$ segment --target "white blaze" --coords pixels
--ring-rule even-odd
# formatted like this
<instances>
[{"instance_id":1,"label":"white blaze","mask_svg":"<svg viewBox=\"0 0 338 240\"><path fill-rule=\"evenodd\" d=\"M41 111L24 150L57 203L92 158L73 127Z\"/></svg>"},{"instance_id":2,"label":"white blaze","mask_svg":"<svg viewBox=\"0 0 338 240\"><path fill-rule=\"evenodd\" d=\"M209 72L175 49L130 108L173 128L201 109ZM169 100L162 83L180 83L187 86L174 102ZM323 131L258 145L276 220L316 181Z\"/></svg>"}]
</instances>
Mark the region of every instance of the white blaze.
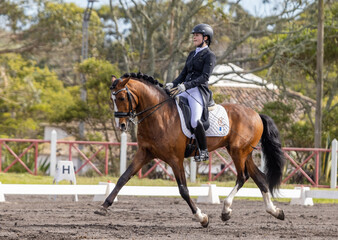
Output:
<instances>
[{"instance_id":1,"label":"white blaze","mask_svg":"<svg viewBox=\"0 0 338 240\"><path fill-rule=\"evenodd\" d=\"M117 112L118 112L118 108L116 104L116 97L113 93L112 96L112 97L114 105L114 111ZM115 116L115 122L117 129L119 126L119 118L116 118Z\"/></svg>"}]
</instances>

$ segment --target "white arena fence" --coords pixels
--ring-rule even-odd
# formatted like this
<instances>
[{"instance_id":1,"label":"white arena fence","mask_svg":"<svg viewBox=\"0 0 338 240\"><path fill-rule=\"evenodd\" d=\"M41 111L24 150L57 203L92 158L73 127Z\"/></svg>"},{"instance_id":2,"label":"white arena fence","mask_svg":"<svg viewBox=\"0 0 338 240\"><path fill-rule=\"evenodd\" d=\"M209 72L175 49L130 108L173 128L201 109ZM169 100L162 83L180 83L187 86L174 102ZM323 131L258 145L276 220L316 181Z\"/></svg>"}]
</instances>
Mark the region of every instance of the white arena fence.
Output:
<instances>
[{"instance_id":1,"label":"white arena fence","mask_svg":"<svg viewBox=\"0 0 338 240\"><path fill-rule=\"evenodd\" d=\"M5 195L49 195L53 196L62 195L73 195L76 201L78 200L77 195L94 195L93 201L103 201L116 185L112 183L101 183L98 185L59 185L55 184L51 185L27 184L0 184L0 202L5 202ZM291 204L309 205L313 205L313 198L328 199L338 199L338 190L312 190L308 187L297 187L294 189L282 189L276 194L278 198L291 198ZM199 187L188 187L190 195L197 197L197 203L201 203L220 204L220 197L228 196L232 189L231 187L218 187L213 184L206 184ZM178 187L138 186L124 186L117 196L180 196ZM260 190L257 188L243 188L235 195L238 197L262 197Z\"/></svg>"}]
</instances>

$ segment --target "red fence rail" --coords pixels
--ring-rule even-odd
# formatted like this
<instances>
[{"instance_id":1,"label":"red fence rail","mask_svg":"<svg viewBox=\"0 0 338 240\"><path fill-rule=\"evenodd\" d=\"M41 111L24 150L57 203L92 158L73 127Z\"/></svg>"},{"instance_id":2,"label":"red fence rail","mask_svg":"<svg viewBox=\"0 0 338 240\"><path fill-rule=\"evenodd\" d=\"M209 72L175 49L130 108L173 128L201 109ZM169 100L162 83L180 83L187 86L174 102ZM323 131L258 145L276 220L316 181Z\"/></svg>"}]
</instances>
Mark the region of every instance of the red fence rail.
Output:
<instances>
[{"instance_id":1,"label":"red fence rail","mask_svg":"<svg viewBox=\"0 0 338 240\"><path fill-rule=\"evenodd\" d=\"M28 139L0 139L0 172L2 172L2 160L1 162L2 156L2 147L4 146L15 159L14 161L3 170L3 172L7 172L11 167L17 163L19 163L31 174L37 175L37 168L38 148L38 144L41 143L45 143L49 141L40 140ZM27 166L22 159L22 158L29 150L33 148L34 147L35 148L34 165L34 172L31 171ZM26 148L25 148L23 152L18 155L13 151L11 147L7 144L9 142L15 142L28 143L32 143Z\"/></svg>"},{"instance_id":2,"label":"red fence rail","mask_svg":"<svg viewBox=\"0 0 338 240\"><path fill-rule=\"evenodd\" d=\"M283 148L284 154L287 160L289 160L292 165L294 166L294 170L287 176L282 180L283 185L284 184L293 176L298 172L299 172L309 181L312 186L316 187L320 187L319 182L319 171L320 153L326 153L324 152L330 153L331 151L330 149L308 148L291 148L287 147L289 148ZM302 167L307 163L314 158L315 168L314 180L304 171ZM298 163L290 156L289 152L292 152L290 151L299 152L306 152L310 154L307 158L300 163Z\"/></svg>"},{"instance_id":3,"label":"red fence rail","mask_svg":"<svg viewBox=\"0 0 338 240\"><path fill-rule=\"evenodd\" d=\"M166 175L173 181L175 181L175 177L171 174L169 172L162 163L163 163L163 161L159 159L154 159L155 163L146 173L142 174L142 169L140 169L138 173L138 177L141 179L142 178L146 178L151 172L155 170L155 169L158 165Z\"/></svg>"},{"instance_id":4,"label":"red fence rail","mask_svg":"<svg viewBox=\"0 0 338 240\"><path fill-rule=\"evenodd\" d=\"M233 162L232 158L229 162L216 150L210 153L209 164L209 168L208 175L209 181L214 181L219 177L228 169L236 175L238 175L237 174L236 170L232 167ZM212 176L212 171L211 173L213 159L213 155L216 155L225 165L222 170L218 173L217 172L216 176Z\"/></svg>"},{"instance_id":5,"label":"red fence rail","mask_svg":"<svg viewBox=\"0 0 338 240\"><path fill-rule=\"evenodd\" d=\"M299 171L309 182L313 187L320 187L319 182L319 161L320 153L327 153L331 151L330 149L302 148L283 148L286 159L290 162L293 167L288 175L283 178L282 183L286 183L288 181ZM39 144L48 143L51 142L46 140L26 139L0 139L0 159L2 159L3 148L7 150L15 159L2 171L2 161L0 161L0 172L6 172L17 163L21 164L30 174L36 175L38 168ZM84 163L76 170L76 174L88 164L93 168L96 173L102 176L103 174L95 165L92 161L101 151L105 151L104 158L105 165L104 174L108 175L109 155L108 156L109 146L120 146L119 142L112 143L110 142L82 141L57 141L57 144L69 144L68 151L69 161L72 161L72 153L74 149L84 160ZM221 155L217 150L210 153L208 177L210 181L214 181L223 174L226 170L230 170L233 174L237 174L235 169L234 169L232 160L228 160ZM164 166L162 161L158 159L154 159L155 163L146 173L142 174L142 168L138 173L138 178L145 178L159 166L171 180L174 180L174 176L170 174ZM29 168L22 159L31 149L34 149L34 170L29 169ZM314 180L305 172L303 168L311 159L314 159L315 169ZM15 153L13 149L8 144L9 142L24 143L30 144L20 153ZM211 167L216 158L220 159L224 166L214 177L211 171ZM99 147L91 156L87 156L79 147L80 145L84 146L89 145L95 145ZM299 163L291 156L290 152L307 152L310 154L303 161ZM137 146L137 143L127 143L127 146Z\"/></svg>"},{"instance_id":6,"label":"red fence rail","mask_svg":"<svg viewBox=\"0 0 338 240\"><path fill-rule=\"evenodd\" d=\"M2 161L0 161L0 172L6 172L17 163L20 163L30 174L37 175L39 150L38 145L45 143L50 143L51 141L46 140L24 139L0 139L0 159L2 159L2 147L4 146L12 156L16 159L11 163L2 171ZM73 149L86 161L77 169L76 174L84 167L88 164L102 177L103 174L95 165L92 161L103 149L105 152L105 157L104 159L105 163L105 167L104 172L106 176L108 173L108 151L109 146L120 146L120 143L116 142L116 143L107 142L87 141L57 141L57 144L69 144L68 151L68 160L70 161L74 160L72 158L73 154L72 153ZM34 164L34 171L31 171L24 162L22 158L31 148L35 147ZM24 143L31 143L28 147L24 149L22 153L18 155L13 150L8 144L9 142ZM89 145L96 145L100 147L95 153L88 157L79 147L80 145L84 146Z\"/></svg>"},{"instance_id":7,"label":"red fence rail","mask_svg":"<svg viewBox=\"0 0 338 240\"><path fill-rule=\"evenodd\" d=\"M282 149L286 158L293 166L291 170L292 172L287 174L283 177L282 184L286 183L299 171L303 177L304 176L313 187L327 187L319 184L319 171L320 153L330 153L331 151L330 149L308 148L300 148L286 147ZM228 161L220 155L217 151L213 151L210 155L215 154L221 161L225 163L225 167L218 173L214 177L211 173L211 169L212 163L214 159L210 156L209 165L209 181L214 181L223 174L225 170L230 169L237 176L236 170L233 169L232 165L233 161ZM303 168L310 160L314 160L315 169L314 170L315 174L313 179L305 172ZM290 157L290 152L305 152L310 154L303 161L299 163L291 156Z\"/></svg>"}]
</instances>

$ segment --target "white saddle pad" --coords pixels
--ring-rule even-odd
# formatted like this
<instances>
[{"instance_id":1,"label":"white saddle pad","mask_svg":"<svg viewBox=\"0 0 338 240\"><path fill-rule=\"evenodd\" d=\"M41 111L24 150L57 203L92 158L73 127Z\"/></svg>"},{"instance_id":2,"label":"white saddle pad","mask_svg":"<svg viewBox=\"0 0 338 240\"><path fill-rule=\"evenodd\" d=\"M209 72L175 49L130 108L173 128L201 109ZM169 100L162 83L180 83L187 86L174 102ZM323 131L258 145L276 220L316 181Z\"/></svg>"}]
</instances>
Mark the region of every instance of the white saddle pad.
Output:
<instances>
[{"instance_id":1,"label":"white saddle pad","mask_svg":"<svg viewBox=\"0 0 338 240\"><path fill-rule=\"evenodd\" d=\"M225 136L228 134L229 130L229 121L227 113L224 108L220 105L216 104L216 105L212 111L209 111L209 118L210 126L206 132L206 136L209 137L220 137ZM179 106L177 101L176 100L176 105L179 113L181 125L181 128L183 132L188 138L195 137L188 129L185 122L181 108Z\"/></svg>"}]
</instances>

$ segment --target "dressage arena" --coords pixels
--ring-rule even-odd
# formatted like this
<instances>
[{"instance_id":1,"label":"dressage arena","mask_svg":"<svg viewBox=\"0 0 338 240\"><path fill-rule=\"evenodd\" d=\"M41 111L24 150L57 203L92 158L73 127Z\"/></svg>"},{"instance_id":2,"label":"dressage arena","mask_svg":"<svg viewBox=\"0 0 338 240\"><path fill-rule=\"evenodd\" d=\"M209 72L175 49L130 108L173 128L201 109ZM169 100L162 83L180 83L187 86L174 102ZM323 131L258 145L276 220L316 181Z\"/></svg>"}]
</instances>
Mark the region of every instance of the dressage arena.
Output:
<instances>
[{"instance_id":1,"label":"dressage arena","mask_svg":"<svg viewBox=\"0 0 338 240\"><path fill-rule=\"evenodd\" d=\"M198 204L202 211L209 215L210 223L208 228L203 228L200 223L195 221L188 206L181 197L151 197L119 196L118 201L109 208L109 216L100 216L93 213L101 203L92 201L92 197L86 196L79 196L79 202L73 202L72 196L59 196L55 199L50 196L11 195L6 198L6 202L0 203L0 239L131 239L260 239L337 239L338 233L338 204L316 204L312 207L291 205L287 203L277 202L276 205L284 210L287 220L281 221L276 219L265 211L263 201L254 201L234 199L232 217L227 223L222 222L220 218L222 208L222 204Z\"/></svg>"}]
</instances>

